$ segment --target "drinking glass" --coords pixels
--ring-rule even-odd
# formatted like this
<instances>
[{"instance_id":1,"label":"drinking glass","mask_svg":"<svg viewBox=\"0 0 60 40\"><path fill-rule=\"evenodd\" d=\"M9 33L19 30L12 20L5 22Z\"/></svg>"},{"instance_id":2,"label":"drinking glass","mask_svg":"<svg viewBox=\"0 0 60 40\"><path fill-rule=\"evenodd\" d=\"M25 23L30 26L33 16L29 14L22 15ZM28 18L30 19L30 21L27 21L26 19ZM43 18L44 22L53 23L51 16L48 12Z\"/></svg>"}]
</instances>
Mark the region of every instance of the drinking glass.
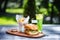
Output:
<instances>
[{"instance_id":1,"label":"drinking glass","mask_svg":"<svg viewBox=\"0 0 60 40\"><path fill-rule=\"evenodd\" d=\"M36 14L36 17L38 29L39 32L42 32L42 28L43 20L43 14Z\"/></svg>"}]
</instances>

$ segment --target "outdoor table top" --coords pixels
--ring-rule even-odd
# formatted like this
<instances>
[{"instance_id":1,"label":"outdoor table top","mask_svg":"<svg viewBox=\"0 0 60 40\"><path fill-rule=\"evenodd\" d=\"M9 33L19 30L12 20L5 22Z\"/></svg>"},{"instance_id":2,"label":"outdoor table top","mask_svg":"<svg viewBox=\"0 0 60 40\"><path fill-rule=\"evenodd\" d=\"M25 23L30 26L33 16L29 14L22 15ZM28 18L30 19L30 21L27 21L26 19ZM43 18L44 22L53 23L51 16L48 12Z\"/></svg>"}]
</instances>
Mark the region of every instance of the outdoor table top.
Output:
<instances>
[{"instance_id":1,"label":"outdoor table top","mask_svg":"<svg viewBox=\"0 0 60 40\"><path fill-rule=\"evenodd\" d=\"M42 32L46 35L44 37L38 38L30 38L18 36L10 35L6 33L7 30L12 29L16 29L20 28L16 25L0 25L0 40L60 40L60 25L55 25L57 24L53 25L55 24L43 24L43 31Z\"/></svg>"}]
</instances>

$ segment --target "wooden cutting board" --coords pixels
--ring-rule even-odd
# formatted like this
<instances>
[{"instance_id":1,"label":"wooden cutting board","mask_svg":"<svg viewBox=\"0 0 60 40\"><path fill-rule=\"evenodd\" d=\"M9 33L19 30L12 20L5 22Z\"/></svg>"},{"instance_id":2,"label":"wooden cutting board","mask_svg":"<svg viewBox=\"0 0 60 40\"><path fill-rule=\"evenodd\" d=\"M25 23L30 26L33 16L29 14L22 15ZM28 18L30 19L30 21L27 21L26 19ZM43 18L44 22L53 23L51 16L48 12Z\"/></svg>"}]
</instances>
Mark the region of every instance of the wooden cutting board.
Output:
<instances>
[{"instance_id":1,"label":"wooden cutting board","mask_svg":"<svg viewBox=\"0 0 60 40\"><path fill-rule=\"evenodd\" d=\"M40 33L36 35L31 36L33 35L28 35L24 33L20 32L15 29L12 29L5 32L11 35L21 36L24 37L35 38L40 38L44 36L44 34L42 33Z\"/></svg>"}]
</instances>

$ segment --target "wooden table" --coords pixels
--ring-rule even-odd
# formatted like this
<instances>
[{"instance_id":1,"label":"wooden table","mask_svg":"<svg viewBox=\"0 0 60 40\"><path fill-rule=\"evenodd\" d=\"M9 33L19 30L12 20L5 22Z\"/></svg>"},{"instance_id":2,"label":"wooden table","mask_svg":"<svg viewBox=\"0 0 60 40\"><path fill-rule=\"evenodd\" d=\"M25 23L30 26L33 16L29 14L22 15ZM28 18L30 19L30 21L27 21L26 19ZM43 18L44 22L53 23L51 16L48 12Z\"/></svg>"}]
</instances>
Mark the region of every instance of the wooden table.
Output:
<instances>
[{"instance_id":1,"label":"wooden table","mask_svg":"<svg viewBox=\"0 0 60 40\"><path fill-rule=\"evenodd\" d=\"M10 29L16 29L20 28L16 25L0 25L0 40L60 40L60 25L48 24L44 24L43 27L43 34L44 32L45 36L41 38L30 38L17 36L6 34L6 31Z\"/></svg>"}]
</instances>

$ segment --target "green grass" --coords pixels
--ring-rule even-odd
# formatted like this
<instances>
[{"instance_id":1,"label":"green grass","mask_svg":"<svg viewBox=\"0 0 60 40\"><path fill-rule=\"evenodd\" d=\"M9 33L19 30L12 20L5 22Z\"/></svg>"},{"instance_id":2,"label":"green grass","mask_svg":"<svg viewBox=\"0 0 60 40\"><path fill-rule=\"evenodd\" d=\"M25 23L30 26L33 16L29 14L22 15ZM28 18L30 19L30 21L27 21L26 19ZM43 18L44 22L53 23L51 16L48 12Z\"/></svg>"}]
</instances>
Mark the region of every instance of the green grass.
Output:
<instances>
[{"instance_id":1,"label":"green grass","mask_svg":"<svg viewBox=\"0 0 60 40\"><path fill-rule=\"evenodd\" d=\"M11 17L7 16L2 16L4 17L0 17L0 25L10 25L17 24L17 22L16 22L14 17L10 16ZM11 9L7 8L6 11L8 13L18 13L23 14L24 10L23 8L13 9Z\"/></svg>"},{"instance_id":2,"label":"green grass","mask_svg":"<svg viewBox=\"0 0 60 40\"><path fill-rule=\"evenodd\" d=\"M8 17L0 17L0 25L11 25L15 24L16 26L17 22L13 20L13 18L8 19Z\"/></svg>"},{"instance_id":3,"label":"green grass","mask_svg":"<svg viewBox=\"0 0 60 40\"><path fill-rule=\"evenodd\" d=\"M24 10L23 8L13 9L11 9L7 8L6 11L8 13L18 13L23 14Z\"/></svg>"}]
</instances>

